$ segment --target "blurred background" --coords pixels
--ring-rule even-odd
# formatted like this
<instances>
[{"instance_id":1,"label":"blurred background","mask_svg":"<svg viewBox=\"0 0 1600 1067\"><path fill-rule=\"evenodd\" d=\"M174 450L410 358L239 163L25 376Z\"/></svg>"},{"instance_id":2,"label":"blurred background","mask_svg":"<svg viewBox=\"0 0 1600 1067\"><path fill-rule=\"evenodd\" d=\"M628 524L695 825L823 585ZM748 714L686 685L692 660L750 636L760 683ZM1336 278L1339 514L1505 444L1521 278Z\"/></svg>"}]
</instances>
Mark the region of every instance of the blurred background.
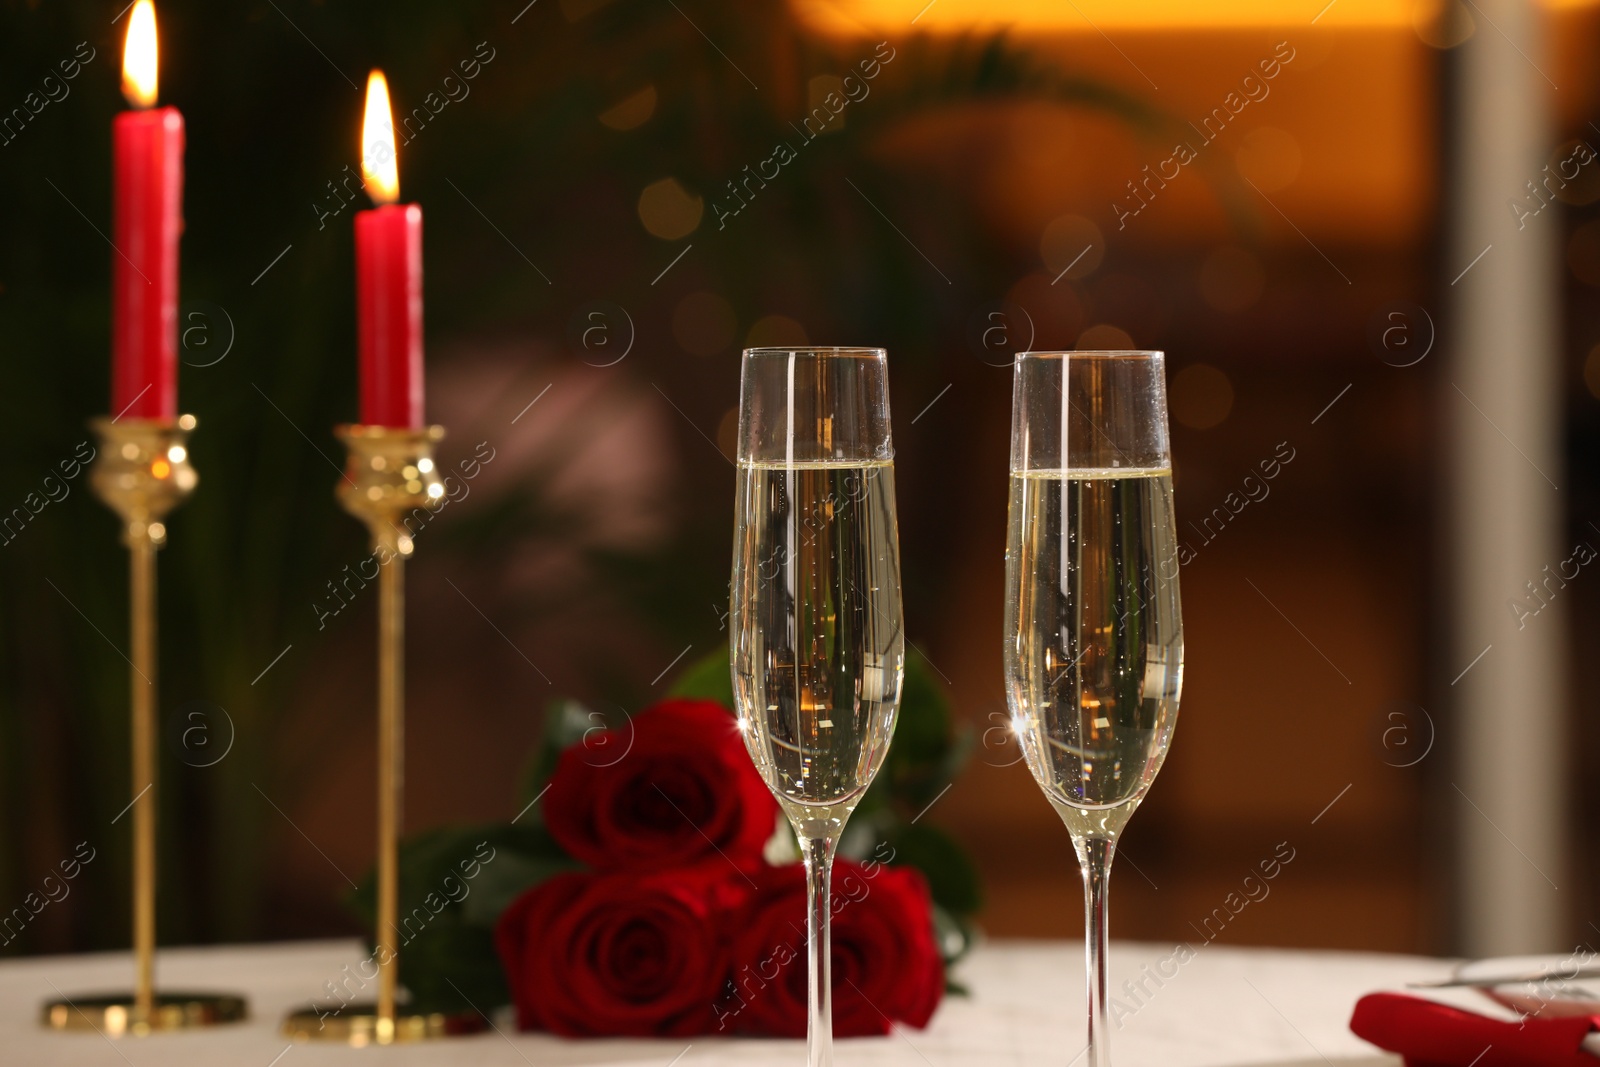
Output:
<instances>
[{"instance_id":1,"label":"blurred background","mask_svg":"<svg viewBox=\"0 0 1600 1067\"><path fill-rule=\"evenodd\" d=\"M1582 653L1600 634L1600 578L1590 577L1600 441L1600 127L1595 127L1600 6L1582 2L1051 0L582 0L349 3L161 3L162 96L188 118L180 392L202 488L172 519L162 566L162 939L169 944L360 933L345 897L373 859L373 593L351 578L366 539L332 497L342 453L331 428L356 416L352 226L359 194L358 128L366 70L384 67L401 114L401 196L425 207L430 420L448 426L443 465L475 472L421 541L410 579L408 829L509 817L547 703L560 696L635 711L665 691L673 670L725 644L739 348L793 342L883 345L890 350L908 632L941 677L975 747L965 774L925 817L966 845L985 877L984 926L992 936L1077 936L1081 898L1070 842L1006 737L1000 646L1011 353L1022 348L1163 348L1168 355L1190 667L1174 749L1119 854L1112 936L1179 941L1225 906L1222 942L1421 952L1549 950L1591 937L1600 794L1587 783L1598 736ZM8 416L0 428L0 914L84 840L97 851L69 898L6 934L7 954L126 945L128 835L126 565L112 518L79 478L45 484L108 406L110 121L120 107L121 5L4 0L0 56L0 318ZM1259 863L1294 856L1248 908L1225 904ZM44 78L76 55L82 72L35 111Z\"/></svg>"}]
</instances>

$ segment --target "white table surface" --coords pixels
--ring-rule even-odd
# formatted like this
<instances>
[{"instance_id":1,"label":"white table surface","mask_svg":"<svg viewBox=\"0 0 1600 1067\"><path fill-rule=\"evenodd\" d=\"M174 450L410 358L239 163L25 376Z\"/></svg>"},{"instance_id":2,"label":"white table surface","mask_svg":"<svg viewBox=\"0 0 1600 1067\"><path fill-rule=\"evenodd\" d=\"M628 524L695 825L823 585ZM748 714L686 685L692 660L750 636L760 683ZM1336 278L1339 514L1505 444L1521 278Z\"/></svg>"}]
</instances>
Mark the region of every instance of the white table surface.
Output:
<instances>
[{"instance_id":1,"label":"white table surface","mask_svg":"<svg viewBox=\"0 0 1600 1067\"><path fill-rule=\"evenodd\" d=\"M420 1045L360 1049L312 1044L292 1045L277 1032L283 1014L312 1000L326 981L363 956L356 942L324 942L165 950L157 963L161 987L175 989L243 992L250 998L251 1021L209 1030L114 1040L94 1034L46 1032L36 1021L42 1001L128 986L132 970L126 954L26 958L0 963L0 1065L96 1067L316 1067L360 1063L468 1065L475 1067L709 1067L713 1065L803 1065L803 1043L777 1040L573 1041L517 1032L501 1017L496 1031ZM1370 1067L1399 1064L1348 1033L1347 1023L1354 1002L1364 993L1450 972L1444 961L1394 956L1206 946L1148 998L1113 1035L1116 1067ZM1082 947L1076 943L1011 941L985 944L964 961L957 976L973 991L969 997L947 997L927 1030L837 1042L837 1066L1069 1065L1083 1048ZM1119 943L1112 948L1111 977L1114 988L1171 954L1174 946Z\"/></svg>"}]
</instances>

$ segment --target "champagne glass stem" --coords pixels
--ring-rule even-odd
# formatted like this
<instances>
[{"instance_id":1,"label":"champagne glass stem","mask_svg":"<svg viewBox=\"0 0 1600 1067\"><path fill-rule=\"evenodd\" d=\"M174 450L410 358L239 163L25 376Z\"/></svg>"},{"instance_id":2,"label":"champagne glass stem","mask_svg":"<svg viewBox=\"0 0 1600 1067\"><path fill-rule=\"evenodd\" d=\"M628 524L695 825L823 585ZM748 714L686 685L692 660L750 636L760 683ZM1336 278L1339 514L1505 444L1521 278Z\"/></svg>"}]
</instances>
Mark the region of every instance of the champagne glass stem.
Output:
<instances>
[{"instance_id":1,"label":"champagne glass stem","mask_svg":"<svg viewBox=\"0 0 1600 1067\"><path fill-rule=\"evenodd\" d=\"M831 912L830 893L831 871L837 840L833 835L801 839L807 878L808 922L808 1067L832 1067L833 1061L831 994L831 941L830 930Z\"/></svg>"},{"instance_id":2,"label":"champagne glass stem","mask_svg":"<svg viewBox=\"0 0 1600 1067\"><path fill-rule=\"evenodd\" d=\"M1086 1067L1110 1067L1110 1021L1108 1012L1107 979L1109 877L1114 855L1115 843L1111 838L1087 837L1074 842L1079 859L1085 888L1085 928L1088 1019Z\"/></svg>"}]
</instances>

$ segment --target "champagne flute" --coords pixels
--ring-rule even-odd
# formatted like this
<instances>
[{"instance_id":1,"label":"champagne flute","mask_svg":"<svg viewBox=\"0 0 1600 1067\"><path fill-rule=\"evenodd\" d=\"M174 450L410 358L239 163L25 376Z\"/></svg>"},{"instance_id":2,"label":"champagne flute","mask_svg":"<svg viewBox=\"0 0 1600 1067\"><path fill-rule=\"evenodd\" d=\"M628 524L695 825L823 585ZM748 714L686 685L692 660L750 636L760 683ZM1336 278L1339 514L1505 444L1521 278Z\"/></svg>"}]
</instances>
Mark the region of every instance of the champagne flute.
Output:
<instances>
[{"instance_id":1,"label":"champagne flute","mask_svg":"<svg viewBox=\"0 0 1600 1067\"><path fill-rule=\"evenodd\" d=\"M808 1060L810 1067L832 1067L830 873L835 850L847 820L883 763L892 736L901 690L904 644L885 351L871 348L756 348L743 353L738 441L738 490L731 592L731 663L739 726L754 763L794 827L803 853L808 882Z\"/></svg>"},{"instance_id":2,"label":"champagne flute","mask_svg":"<svg viewBox=\"0 0 1600 1067\"><path fill-rule=\"evenodd\" d=\"M1014 375L1004 660L1011 720L1031 772L1071 834L1084 878L1088 1022L1087 1067L1110 1067L1107 992L1108 880L1118 836L1150 786L1167 753L1181 692L1183 645L1162 352L1112 352L1023 352L1016 359Z\"/></svg>"}]
</instances>

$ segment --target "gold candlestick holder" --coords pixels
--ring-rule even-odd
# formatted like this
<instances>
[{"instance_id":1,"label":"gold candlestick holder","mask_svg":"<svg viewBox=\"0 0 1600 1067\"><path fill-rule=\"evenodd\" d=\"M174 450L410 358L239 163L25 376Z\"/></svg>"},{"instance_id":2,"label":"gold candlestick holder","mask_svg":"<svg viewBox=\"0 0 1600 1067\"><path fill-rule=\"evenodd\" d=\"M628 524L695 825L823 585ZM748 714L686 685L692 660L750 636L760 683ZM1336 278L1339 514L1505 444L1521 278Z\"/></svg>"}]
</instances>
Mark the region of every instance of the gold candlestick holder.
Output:
<instances>
[{"instance_id":1,"label":"gold candlestick holder","mask_svg":"<svg viewBox=\"0 0 1600 1067\"><path fill-rule=\"evenodd\" d=\"M201 1027L246 1019L247 1002L238 995L155 991L157 845L157 674L156 553L166 542L165 516L194 490L199 478L188 459L187 436L197 426L193 415L171 420L101 418L90 421L101 445L89 475L93 491L120 517L130 560L131 717L133 864L133 938L135 982L133 992L66 998L43 1005L42 1023L53 1030L98 1030L112 1036Z\"/></svg>"},{"instance_id":2,"label":"gold candlestick holder","mask_svg":"<svg viewBox=\"0 0 1600 1067\"><path fill-rule=\"evenodd\" d=\"M405 1011L398 1003L398 845L402 821L404 705L404 562L415 550L408 517L442 499L444 487L433 462L433 447L445 434L442 426L415 429L351 424L336 431L349 449L345 476L337 492L344 507L367 525L380 570L378 616L378 824L375 953L377 1001L313 1007L291 1013L283 1024L283 1034L297 1040L334 1041L353 1045L386 1044L429 1039L460 1031L457 1019L444 1014Z\"/></svg>"}]
</instances>

